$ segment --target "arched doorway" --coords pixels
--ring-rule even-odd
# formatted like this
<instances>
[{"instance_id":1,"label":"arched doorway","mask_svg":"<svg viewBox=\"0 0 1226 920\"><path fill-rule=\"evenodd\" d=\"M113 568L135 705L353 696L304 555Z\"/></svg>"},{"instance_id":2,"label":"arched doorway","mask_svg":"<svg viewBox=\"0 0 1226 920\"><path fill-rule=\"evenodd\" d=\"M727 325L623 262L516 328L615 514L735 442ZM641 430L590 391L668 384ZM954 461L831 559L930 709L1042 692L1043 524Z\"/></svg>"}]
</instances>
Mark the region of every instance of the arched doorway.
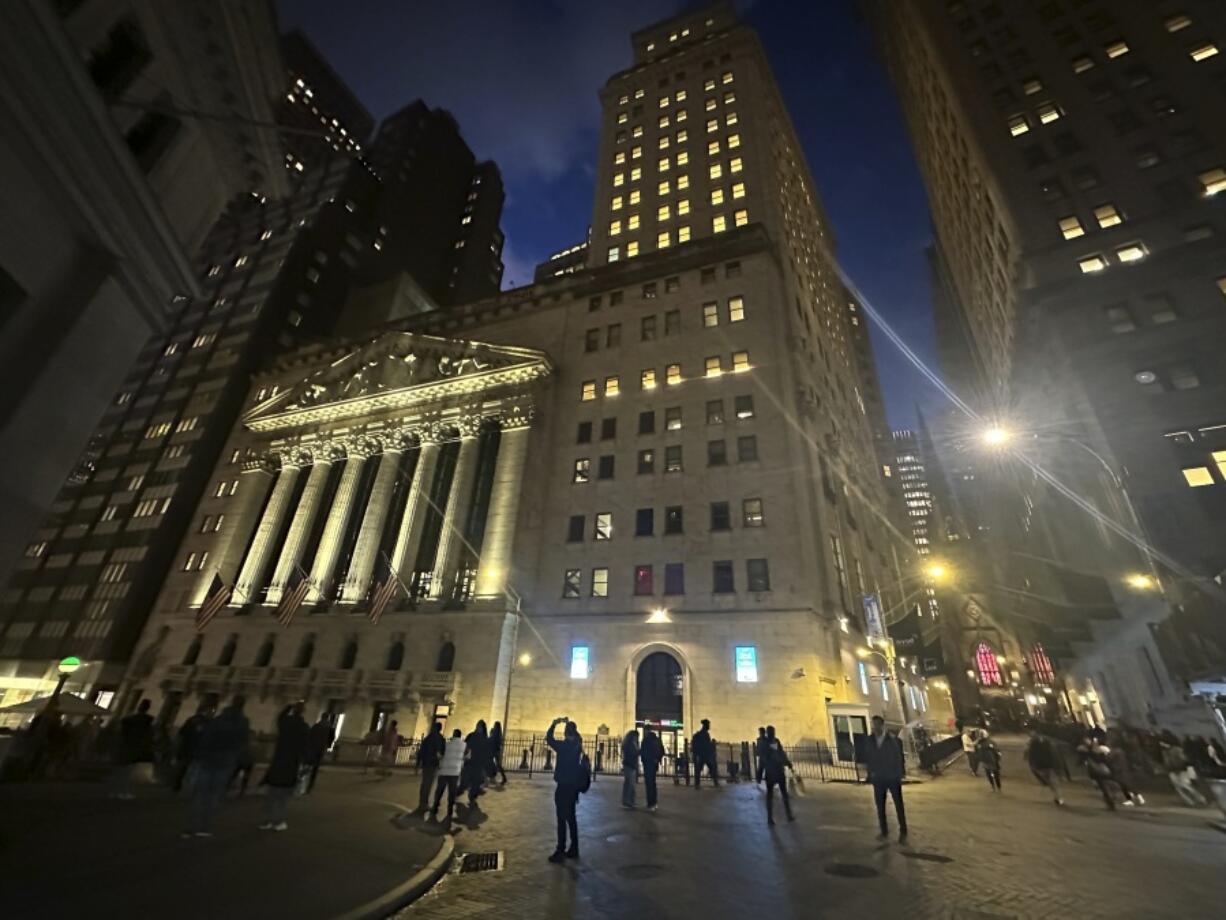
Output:
<instances>
[{"instance_id":1,"label":"arched doorway","mask_svg":"<svg viewBox=\"0 0 1226 920\"><path fill-rule=\"evenodd\" d=\"M665 651L655 651L643 658L636 671L635 690L635 725L639 728L649 725L658 732L668 756L675 756L685 739L684 712L684 672L676 657Z\"/></svg>"}]
</instances>

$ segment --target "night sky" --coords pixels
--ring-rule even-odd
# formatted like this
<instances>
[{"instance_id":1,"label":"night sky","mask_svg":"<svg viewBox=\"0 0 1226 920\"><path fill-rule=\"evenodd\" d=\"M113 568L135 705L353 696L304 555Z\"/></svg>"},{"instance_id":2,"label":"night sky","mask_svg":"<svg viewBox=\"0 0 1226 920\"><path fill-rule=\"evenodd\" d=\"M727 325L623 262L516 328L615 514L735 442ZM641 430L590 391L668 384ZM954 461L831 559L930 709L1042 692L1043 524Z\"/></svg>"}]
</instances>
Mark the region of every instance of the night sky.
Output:
<instances>
[{"instance_id":1,"label":"night sky","mask_svg":"<svg viewBox=\"0 0 1226 920\"><path fill-rule=\"evenodd\" d=\"M453 112L477 157L498 162L508 194L502 224L507 236L504 287L530 282L534 265L551 252L583 239L591 215L600 112L596 93L611 74L631 64L630 32L693 5L674 0L470 0L458 4L399 0L279 0L281 28L302 28L378 120L417 97ZM834 229L840 262L868 299L927 361L932 355L931 306L923 249L932 238L927 203L897 104L854 0L761 0L736 4L746 21L759 31ZM891 423L896 427L913 426L915 400L932 401L931 389L876 331L874 340Z\"/></svg>"}]
</instances>

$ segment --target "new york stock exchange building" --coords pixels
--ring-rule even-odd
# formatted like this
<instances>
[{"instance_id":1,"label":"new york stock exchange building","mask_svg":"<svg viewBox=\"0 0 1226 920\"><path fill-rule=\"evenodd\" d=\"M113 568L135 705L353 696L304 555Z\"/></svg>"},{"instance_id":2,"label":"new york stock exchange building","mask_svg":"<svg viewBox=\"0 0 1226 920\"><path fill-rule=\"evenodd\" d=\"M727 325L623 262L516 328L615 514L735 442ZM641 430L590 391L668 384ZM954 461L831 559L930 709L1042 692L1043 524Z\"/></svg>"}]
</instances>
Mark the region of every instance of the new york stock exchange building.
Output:
<instances>
[{"instance_id":1,"label":"new york stock exchange building","mask_svg":"<svg viewBox=\"0 0 1226 920\"><path fill-rule=\"evenodd\" d=\"M604 726L613 736L646 721L663 727L669 747L707 718L720 740L748 739L769 722L791 743L847 741L875 711L901 722L898 694L907 694L912 717L923 718L929 704L922 679L889 685L878 655L865 659L861 595L875 592L887 603L901 579L876 502L879 472L847 359L824 369L791 327L789 283L762 228L750 227L682 250L557 278L443 315L411 317L350 340L308 347L283 357L257 378L146 627L125 685L125 709L143 695L183 718L203 699L244 694L253 726L267 731L285 702L306 699L309 720L326 710L343 716L341 735L352 740L395 718L403 735L421 735L435 718L468 731L478 719L503 721L509 731L540 731L558 714L576 720L585 734ZM221 584L229 598L205 623L201 614Z\"/></svg>"}]
</instances>

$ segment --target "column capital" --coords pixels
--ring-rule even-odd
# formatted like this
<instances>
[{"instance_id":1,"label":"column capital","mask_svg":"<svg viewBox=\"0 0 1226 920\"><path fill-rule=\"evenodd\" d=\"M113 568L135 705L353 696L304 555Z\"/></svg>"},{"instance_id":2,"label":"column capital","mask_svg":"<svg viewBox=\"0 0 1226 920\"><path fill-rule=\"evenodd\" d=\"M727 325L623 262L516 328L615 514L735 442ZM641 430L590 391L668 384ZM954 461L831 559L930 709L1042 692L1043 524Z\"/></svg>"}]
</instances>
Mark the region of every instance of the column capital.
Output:
<instances>
[{"instance_id":1,"label":"column capital","mask_svg":"<svg viewBox=\"0 0 1226 920\"><path fill-rule=\"evenodd\" d=\"M534 402L530 400L519 400L503 407L496 417L500 427L504 431L529 428L536 413L536 407Z\"/></svg>"},{"instance_id":2,"label":"column capital","mask_svg":"<svg viewBox=\"0 0 1226 920\"><path fill-rule=\"evenodd\" d=\"M454 424L462 439L474 438L478 436L485 421L485 417L477 411L463 414Z\"/></svg>"},{"instance_id":3,"label":"column capital","mask_svg":"<svg viewBox=\"0 0 1226 920\"><path fill-rule=\"evenodd\" d=\"M347 453L350 459L364 459L382 452L383 446L380 440L370 437L360 436L344 442Z\"/></svg>"}]
</instances>

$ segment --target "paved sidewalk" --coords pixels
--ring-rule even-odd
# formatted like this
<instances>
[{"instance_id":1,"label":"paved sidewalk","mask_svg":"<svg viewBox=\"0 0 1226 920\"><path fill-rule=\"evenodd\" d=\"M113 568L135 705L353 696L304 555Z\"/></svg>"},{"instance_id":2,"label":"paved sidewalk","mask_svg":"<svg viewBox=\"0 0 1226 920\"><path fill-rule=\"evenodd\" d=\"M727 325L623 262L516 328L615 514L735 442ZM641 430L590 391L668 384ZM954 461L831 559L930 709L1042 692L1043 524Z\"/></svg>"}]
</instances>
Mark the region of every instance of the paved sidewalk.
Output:
<instances>
[{"instance_id":1,"label":"paved sidewalk","mask_svg":"<svg viewBox=\"0 0 1226 920\"><path fill-rule=\"evenodd\" d=\"M445 841L441 829L404 828L391 819L416 802L416 778L402 775L385 781L354 771L324 769L314 794L291 801L288 832L260 831L262 795L226 800L210 839L180 839L189 804L159 787L141 788L135 801L111 800L102 784L0 784L0 918L175 918L179 920L262 917L301 920L338 917L405 884L437 854Z\"/></svg>"},{"instance_id":2,"label":"paved sidewalk","mask_svg":"<svg viewBox=\"0 0 1226 920\"><path fill-rule=\"evenodd\" d=\"M579 807L582 860L557 866L545 862L555 837L551 783L519 777L482 799L488 821L456 835L456 853L505 850L506 869L496 872L449 876L398 916L398 920L490 920L508 918L768 918L860 917L955 918L1205 918L1221 916L1226 836L1206 826L1213 813L1180 808L1163 796L1150 806L1108 812L1087 780L1072 783L1066 807L1058 810L1011 750L1006 757L1003 793L991 793L984 777L973 778L960 763L938 780L906 786L911 845L877 841L871 792L863 786L809 784L807 796L795 802L798 822L767 827L762 792L750 783L699 791L662 783L659 813L620 808L620 779L601 776Z\"/></svg>"}]
</instances>

